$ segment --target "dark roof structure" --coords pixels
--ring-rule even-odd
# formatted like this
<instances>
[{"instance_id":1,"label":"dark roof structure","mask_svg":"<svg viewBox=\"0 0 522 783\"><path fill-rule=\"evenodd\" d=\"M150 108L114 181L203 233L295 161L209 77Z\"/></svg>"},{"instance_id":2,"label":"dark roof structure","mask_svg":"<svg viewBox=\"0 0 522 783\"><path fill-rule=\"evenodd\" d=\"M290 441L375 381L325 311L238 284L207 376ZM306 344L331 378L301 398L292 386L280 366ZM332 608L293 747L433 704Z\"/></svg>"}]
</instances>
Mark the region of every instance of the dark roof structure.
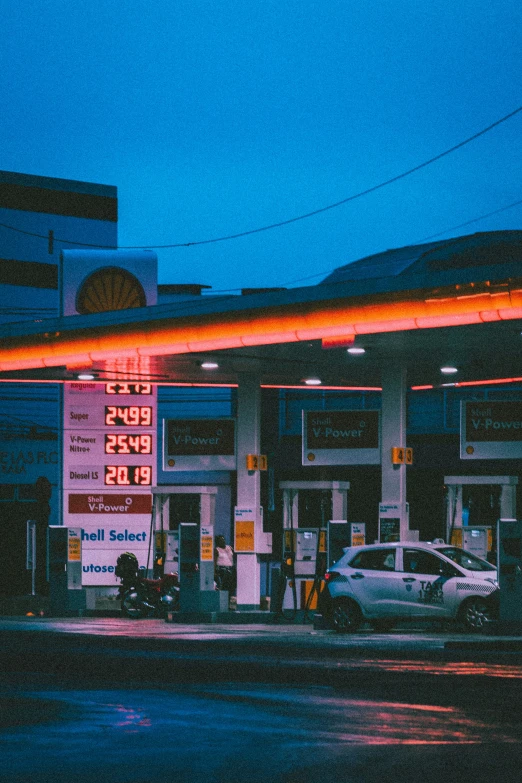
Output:
<instances>
[{"instance_id":1,"label":"dark roof structure","mask_svg":"<svg viewBox=\"0 0 522 783\"><path fill-rule=\"evenodd\" d=\"M434 272L468 269L472 267L514 263L522 261L522 231L510 230L508 231L484 232L440 241L394 249L366 257L338 268L325 278L320 285L376 278L404 276L411 274L419 274L428 275Z\"/></svg>"}]
</instances>

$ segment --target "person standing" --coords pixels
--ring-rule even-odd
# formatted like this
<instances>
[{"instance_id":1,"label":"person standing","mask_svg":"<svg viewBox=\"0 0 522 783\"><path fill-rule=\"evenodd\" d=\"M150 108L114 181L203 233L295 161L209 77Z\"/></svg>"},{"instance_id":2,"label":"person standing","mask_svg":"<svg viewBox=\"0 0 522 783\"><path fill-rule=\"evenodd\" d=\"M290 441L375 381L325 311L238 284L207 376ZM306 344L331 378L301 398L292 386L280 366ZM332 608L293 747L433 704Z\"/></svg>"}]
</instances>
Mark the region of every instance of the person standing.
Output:
<instances>
[{"instance_id":1,"label":"person standing","mask_svg":"<svg viewBox=\"0 0 522 783\"><path fill-rule=\"evenodd\" d=\"M231 595L235 592L235 578L234 555L232 547L226 544L226 541L223 535L217 535L215 542L214 558L215 572L215 581L219 590L228 590Z\"/></svg>"}]
</instances>

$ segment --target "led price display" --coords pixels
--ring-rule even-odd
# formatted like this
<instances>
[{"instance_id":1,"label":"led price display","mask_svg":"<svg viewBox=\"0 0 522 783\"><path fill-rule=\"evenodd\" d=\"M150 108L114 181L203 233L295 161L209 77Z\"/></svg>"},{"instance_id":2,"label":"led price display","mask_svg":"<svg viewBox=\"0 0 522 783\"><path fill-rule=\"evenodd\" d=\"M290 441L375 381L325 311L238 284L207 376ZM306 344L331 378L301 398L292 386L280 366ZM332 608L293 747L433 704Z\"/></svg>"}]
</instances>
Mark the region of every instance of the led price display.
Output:
<instances>
[{"instance_id":1,"label":"led price display","mask_svg":"<svg viewBox=\"0 0 522 783\"><path fill-rule=\"evenodd\" d=\"M104 465L105 477L105 485L110 486L144 486L151 485L152 481L152 465L142 466L118 465Z\"/></svg>"},{"instance_id":2,"label":"led price display","mask_svg":"<svg viewBox=\"0 0 522 783\"><path fill-rule=\"evenodd\" d=\"M120 395L152 395L152 384L148 383L125 383L115 382L106 384L105 389L105 394Z\"/></svg>"},{"instance_id":3,"label":"led price display","mask_svg":"<svg viewBox=\"0 0 522 783\"><path fill-rule=\"evenodd\" d=\"M105 406L105 424L108 426L139 426L148 427L152 426L152 406L111 406Z\"/></svg>"},{"instance_id":4,"label":"led price display","mask_svg":"<svg viewBox=\"0 0 522 783\"><path fill-rule=\"evenodd\" d=\"M142 454L152 454L152 434L132 434L126 433L124 434L105 434L105 454L127 454L131 455Z\"/></svg>"}]
</instances>

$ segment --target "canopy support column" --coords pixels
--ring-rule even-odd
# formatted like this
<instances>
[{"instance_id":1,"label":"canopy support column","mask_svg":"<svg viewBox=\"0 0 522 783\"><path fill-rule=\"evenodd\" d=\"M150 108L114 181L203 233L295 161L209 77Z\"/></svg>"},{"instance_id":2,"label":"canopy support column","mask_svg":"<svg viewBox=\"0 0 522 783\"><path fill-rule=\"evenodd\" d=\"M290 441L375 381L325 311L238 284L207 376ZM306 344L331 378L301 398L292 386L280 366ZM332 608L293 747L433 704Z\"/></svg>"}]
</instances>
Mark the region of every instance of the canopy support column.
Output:
<instances>
[{"instance_id":1,"label":"canopy support column","mask_svg":"<svg viewBox=\"0 0 522 783\"><path fill-rule=\"evenodd\" d=\"M389 365L382 368L381 450L382 490L381 494L382 498L379 517L379 540L409 540L409 511L406 499L406 464L393 464L391 454L394 447L406 448L406 368L401 365ZM390 523L395 519L395 526ZM386 518L387 524L382 523Z\"/></svg>"},{"instance_id":2,"label":"canopy support column","mask_svg":"<svg viewBox=\"0 0 522 783\"><path fill-rule=\"evenodd\" d=\"M260 609L260 560L256 550L262 535L262 514L260 502L260 470L248 471L245 458L249 454L259 455L260 448L261 392L259 378L256 373L239 375L237 417L237 509L242 511L243 518L247 517L253 521L253 539L250 544L246 542L240 546L251 547L249 551L241 551L238 539L236 538L235 546L237 553L237 610L241 611L256 610ZM252 512L244 514L248 510Z\"/></svg>"}]
</instances>

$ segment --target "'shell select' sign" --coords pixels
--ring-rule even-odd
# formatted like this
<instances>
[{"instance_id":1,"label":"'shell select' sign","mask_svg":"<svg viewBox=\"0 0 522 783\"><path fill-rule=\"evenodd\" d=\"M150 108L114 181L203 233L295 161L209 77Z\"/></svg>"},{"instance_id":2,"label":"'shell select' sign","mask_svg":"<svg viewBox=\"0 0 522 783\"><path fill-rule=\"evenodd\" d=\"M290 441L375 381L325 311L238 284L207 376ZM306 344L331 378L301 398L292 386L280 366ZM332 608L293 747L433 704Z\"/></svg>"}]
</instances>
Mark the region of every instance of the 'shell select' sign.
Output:
<instances>
[{"instance_id":1,"label":"'shell select' sign","mask_svg":"<svg viewBox=\"0 0 522 783\"><path fill-rule=\"evenodd\" d=\"M305 465L379 464L381 460L380 447L380 411L353 410L351 411L303 411L303 448L302 461Z\"/></svg>"},{"instance_id":2,"label":"'shell select' sign","mask_svg":"<svg viewBox=\"0 0 522 783\"><path fill-rule=\"evenodd\" d=\"M232 470L236 468L235 427L235 419L176 419L164 421L164 470Z\"/></svg>"},{"instance_id":3,"label":"'shell select' sign","mask_svg":"<svg viewBox=\"0 0 522 783\"><path fill-rule=\"evenodd\" d=\"M522 401L496 401L474 402L467 401L461 403L461 459L522 458Z\"/></svg>"}]
</instances>

